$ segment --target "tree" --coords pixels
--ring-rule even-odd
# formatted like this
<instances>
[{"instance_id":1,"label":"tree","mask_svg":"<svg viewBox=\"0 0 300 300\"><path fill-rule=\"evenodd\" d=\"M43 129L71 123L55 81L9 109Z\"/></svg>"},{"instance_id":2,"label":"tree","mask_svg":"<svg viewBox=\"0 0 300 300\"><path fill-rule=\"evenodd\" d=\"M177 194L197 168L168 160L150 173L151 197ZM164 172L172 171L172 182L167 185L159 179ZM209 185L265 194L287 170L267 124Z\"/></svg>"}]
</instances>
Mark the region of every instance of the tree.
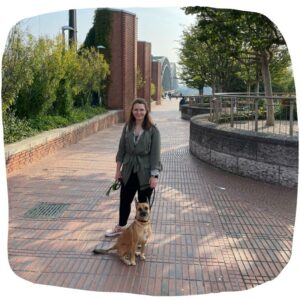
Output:
<instances>
[{"instance_id":1,"label":"tree","mask_svg":"<svg viewBox=\"0 0 300 300\"><path fill-rule=\"evenodd\" d=\"M291 66L291 62L289 54L287 48L284 48L279 50L275 52L274 53L272 61L270 65L270 71L272 75L272 88L274 92L281 92L289 94L291 93L295 93L295 87L292 69Z\"/></svg>"},{"instance_id":2,"label":"tree","mask_svg":"<svg viewBox=\"0 0 300 300\"><path fill-rule=\"evenodd\" d=\"M32 39L28 47L28 58L27 63L24 67L24 70L30 70L33 74L32 81L27 85L22 86L16 98L16 112L18 117L23 118L30 118L47 114L51 108L56 99L56 91L59 85L60 80L64 77L64 71L62 67L62 44L60 39L52 40L42 37L36 41Z\"/></svg>"},{"instance_id":3,"label":"tree","mask_svg":"<svg viewBox=\"0 0 300 300\"><path fill-rule=\"evenodd\" d=\"M180 59L179 63L181 66L180 78L190 87L198 89L201 95L204 86L212 86L213 95L216 92L233 91L239 89L238 87L241 83L236 75L238 68L236 61L231 57L227 57L225 46L223 43L215 43L208 39L203 40L201 37L201 31L197 26L191 28L188 30L183 32L183 36L181 44L180 55L179 54Z\"/></svg>"},{"instance_id":4,"label":"tree","mask_svg":"<svg viewBox=\"0 0 300 300\"><path fill-rule=\"evenodd\" d=\"M136 79L136 86L137 90L142 89L144 86L146 82L143 77L142 73L139 67L140 66L137 66Z\"/></svg>"},{"instance_id":5,"label":"tree","mask_svg":"<svg viewBox=\"0 0 300 300\"><path fill-rule=\"evenodd\" d=\"M238 60L242 60L245 55L252 56L254 60L259 63L264 85L265 96L272 97L272 88L270 68L270 64L272 60L274 52L281 47L286 47L285 41L275 24L263 15L255 13L232 10L221 10L205 7L185 7L184 9L186 14L197 14L197 18L198 22L197 26L201 32L200 39L205 40L209 40L214 43L221 43L226 45L225 51L229 57L233 57ZM268 98L267 125L274 125L274 115L272 98Z\"/></svg>"},{"instance_id":6,"label":"tree","mask_svg":"<svg viewBox=\"0 0 300 300\"><path fill-rule=\"evenodd\" d=\"M181 43L181 47L179 55L180 60L178 65L181 65L180 78L185 82L188 87L198 89L200 93L205 85L210 85L213 79L208 75L209 70L207 52L205 49L201 49L198 44L193 33L193 29L190 31L183 31L183 38Z\"/></svg>"},{"instance_id":7,"label":"tree","mask_svg":"<svg viewBox=\"0 0 300 300\"><path fill-rule=\"evenodd\" d=\"M104 55L106 61L109 65L111 62L111 35L112 17L112 13L110 9L106 8L99 8L95 10L93 25L89 31L87 35L83 44L83 48L89 48L93 47L97 49L98 45L104 47L101 51ZM104 103L107 105L108 88L111 82L111 78L108 74L103 83L103 81L100 82L105 86L103 93Z\"/></svg>"},{"instance_id":8,"label":"tree","mask_svg":"<svg viewBox=\"0 0 300 300\"><path fill-rule=\"evenodd\" d=\"M104 79L109 75L109 67L102 54L94 48L81 50L79 55L76 50L75 45L66 50L62 42L62 37L60 34L53 40L46 37L40 37L36 39L31 35L23 33L16 27L12 31L9 37L3 57L3 86L2 90L3 108L3 112L9 114L14 111L16 116L21 119L25 118L32 119L38 116L43 116L49 114L59 114L66 115L70 114L74 104L74 98L80 95L84 97L83 104L90 104L90 99L93 92L98 92L104 88Z\"/></svg>"},{"instance_id":9,"label":"tree","mask_svg":"<svg viewBox=\"0 0 300 300\"><path fill-rule=\"evenodd\" d=\"M78 63L76 75L76 83L79 87L79 89L83 95L84 99L82 99L81 105L91 104L93 91L99 95L100 91L106 86L104 81L110 73L108 64L105 60L103 54L99 53L99 51L93 47L89 48L84 48L80 50L80 54L78 57Z\"/></svg>"},{"instance_id":10,"label":"tree","mask_svg":"<svg viewBox=\"0 0 300 300\"><path fill-rule=\"evenodd\" d=\"M154 95L155 96L156 91L156 87L154 83L151 82L150 89L150 93L151 99Z\"/></svg>"},{"instance_id":11,"label":"tree","mask_svg":"<svg viewBox=\"0 0 300 300\"><path fill-rule=\"evenodd\" d=\"M32 69L27 67L30 63L31 56L30 55L30 45L25 45L23 36L18 26L15 26L10 32L3 56L2 65L2 111L4 112L10 109L15 103L15 101L20 90L24 87L31 84L33 79L33 74ZM30 35L30 41L32 38Z\"/></svg>"}]
</instances>

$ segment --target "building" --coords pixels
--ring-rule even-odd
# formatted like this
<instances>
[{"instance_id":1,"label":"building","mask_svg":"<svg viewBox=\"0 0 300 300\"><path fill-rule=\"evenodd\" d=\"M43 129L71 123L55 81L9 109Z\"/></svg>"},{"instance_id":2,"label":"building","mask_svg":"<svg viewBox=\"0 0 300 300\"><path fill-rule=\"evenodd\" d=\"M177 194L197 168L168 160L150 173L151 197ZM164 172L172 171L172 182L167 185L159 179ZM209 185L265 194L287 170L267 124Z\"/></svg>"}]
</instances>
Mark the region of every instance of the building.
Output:
<instances>
[{"instance_id":1,"label":"building","mask_svg":"<svg viewBox=\"0 0 300 300\"><path fill-rule=\"evenodd\" d=\"M151 80L153 84L154 84L156 89L155 91L155 95L153 96L153 100L158 101L155 103L160 104L161 102L161 83L162 85L161 76L161 65L160 61L152 61L152 65Z\"/></svg>"},{"instance_id":2,"label":"building","mask_svg":"<svg viewBox=\"0 0 300 300\"><path fill-rule=\"evenodd\" d=\"M152 67L151 52L151 43L142 41L138 41L137 48L137 65L141 75L144 82L143 86L137 89L137 96L141 98L144 98L147 102L150 109L151 93L150 95L151 85L151 71Z\"/></svg>"},{"instance_id":3,"label":"building","mask_svg":"<svg viewBox=\"0 0 300 300\"><path fill-rule=\"evenodd\" d=\"M125 120L129 118L131 102L136 98L136 79L137 57L137 19L135 14L122 10L103 8L105 9L97 9L95 15L94 24L87 36L86 41L86 46L100 47L106 59L110 65L110 75L107 84L106 96L105 103L109 109L123 109Z\"/></svg>"}]
</instances>

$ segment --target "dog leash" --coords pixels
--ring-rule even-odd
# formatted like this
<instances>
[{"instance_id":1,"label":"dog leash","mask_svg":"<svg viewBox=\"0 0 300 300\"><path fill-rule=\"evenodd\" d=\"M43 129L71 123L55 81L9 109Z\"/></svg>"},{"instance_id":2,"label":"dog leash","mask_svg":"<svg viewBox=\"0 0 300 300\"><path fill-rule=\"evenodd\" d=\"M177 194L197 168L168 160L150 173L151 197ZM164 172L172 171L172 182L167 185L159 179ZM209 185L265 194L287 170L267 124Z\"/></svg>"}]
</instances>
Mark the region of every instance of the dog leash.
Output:
<instances>
[{"instance_id":1,"label":"dog leash","mask_svg":"<svg viewBox=\"0 0 300 300\"><path fill-rule=\"evenodd\" d=\"M155 188L154 188L150 198L149 201L150 209L152 209L152 206L154 202L155 198ZM151 200L152 197L152 202Z\"/></svg>"},{"instance_id":2,"label":"dog leash","mask_svg":"<svg viewBox=\"0 0 300 300\"><path fill-rule=\"evenodd\" d=\"M109 195L112 189L113 192L114 191L118 190L121 186L121 184L120 180L115 180L109 187L106 193L106 196L110 196Z\"/></svg>"},{"instance_id":3,"label":"dog leash","mask_svg":"<svg viewBox=\"0 0 300 300\"><path fill-rule=\"evenodd\" d=\"M111 191L115 191L119 189L121 187L121 183L120 180L115 180L109 187L106 193L106 196L110 196L109 195ZM155 199L155 192L156 194L155 188L154 188L150 197L149 202L150 208L151 210Z\"/></svg>"}]
</instances>

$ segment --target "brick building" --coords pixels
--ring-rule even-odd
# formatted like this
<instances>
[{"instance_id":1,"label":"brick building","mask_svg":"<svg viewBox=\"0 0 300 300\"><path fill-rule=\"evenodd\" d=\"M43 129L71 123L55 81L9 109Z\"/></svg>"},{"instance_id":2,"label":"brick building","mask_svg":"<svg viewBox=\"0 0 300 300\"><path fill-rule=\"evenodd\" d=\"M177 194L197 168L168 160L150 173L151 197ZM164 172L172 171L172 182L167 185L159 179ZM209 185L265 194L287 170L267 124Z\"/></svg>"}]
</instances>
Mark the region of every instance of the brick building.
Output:
<instances>
[{"instance_id":1,"label":"brick building","mask_svg":"<svg viewBox=\"0 0 300 300\"><path fill-rule=\"evenodd\" d=\"M145 83L144 83L143 87L139 88L137 91L137 96L141 98L144 98L147 102L150 109L150 102L151 98L150 94L151 82L151 70L152 66L151 49L151 43L142 41L138 41L137 48L137 65L141 72L142 77Z\"/></svg>"},{"instance_id":2,"label":"brick building","mask_svg":"<svg viewBox=\"0 0 300 300\"><path fill-rule=\"evenodd\" d=\"M158 61L152 61L152 65L151 80L154 84L156 88L155 94L153 98L153 100L155 100L157 104L160 104L161 102L161 63Z\"/></svg>"},{"instance_id":3,"label":"brick building","mask_svg":"<svg viewBox=\"0 0 300 300\"><path fill-rule=\"evenodd\" d=\"M108 107L112 109L124 109L126 121L129 116L130 104L136 97L136 78L137 54L137 19L135 14L121 10L117 10L111 9L112 19L110 39L111 51L111 66L110 64L111 75L107 98Z\"/></svg>"}]
</instances>

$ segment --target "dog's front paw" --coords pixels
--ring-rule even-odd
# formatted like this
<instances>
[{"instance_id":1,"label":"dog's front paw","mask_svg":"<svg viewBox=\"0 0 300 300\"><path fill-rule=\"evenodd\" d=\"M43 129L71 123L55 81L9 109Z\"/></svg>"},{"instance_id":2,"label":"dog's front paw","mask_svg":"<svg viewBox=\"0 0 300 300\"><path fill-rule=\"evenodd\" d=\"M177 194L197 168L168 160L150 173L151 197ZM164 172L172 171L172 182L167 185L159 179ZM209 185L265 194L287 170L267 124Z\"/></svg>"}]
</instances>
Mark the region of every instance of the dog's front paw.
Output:
<instances>
[{"instance_id":1,"label":"dog's front paw","mask_svg":"<svg viewBox=\"0 0 300 300\"><path fill-rule=\"evenodd\" d=\"M131 265L131 262L127 259L123 257L121 257L121 261L125 264L129 266Z\"/></svg>"},{"instance_id":2,"label":"dog's front paw","mask_svg":"<svg viewBox=\"0 0 300 300\"><path fill-rule=\"evenodd\" d=\"M142 253L138 251L136 252L135 253L136 256L140 256L141 254Z\"/></svg>"},{"instance_id":3,"label":"dog's front paw","mask_svg":"<svg viewBox=\"0 0 300 300\"><path fill-rule=\"evenodd\" d=\"M146 258L144 254L141 254L140 257L141 260L146 260Z\"/></svg>"},{"instance_id":4,"label":"dog's front paw","mask_svg":"<svg viewBox=\"0 0 300 300\"><path fill-rule=\"evenodd\" d=\"M131 261L131 265L135 266L136 264L136 262L135 261Z\"/></svg>"}]
</instances>

